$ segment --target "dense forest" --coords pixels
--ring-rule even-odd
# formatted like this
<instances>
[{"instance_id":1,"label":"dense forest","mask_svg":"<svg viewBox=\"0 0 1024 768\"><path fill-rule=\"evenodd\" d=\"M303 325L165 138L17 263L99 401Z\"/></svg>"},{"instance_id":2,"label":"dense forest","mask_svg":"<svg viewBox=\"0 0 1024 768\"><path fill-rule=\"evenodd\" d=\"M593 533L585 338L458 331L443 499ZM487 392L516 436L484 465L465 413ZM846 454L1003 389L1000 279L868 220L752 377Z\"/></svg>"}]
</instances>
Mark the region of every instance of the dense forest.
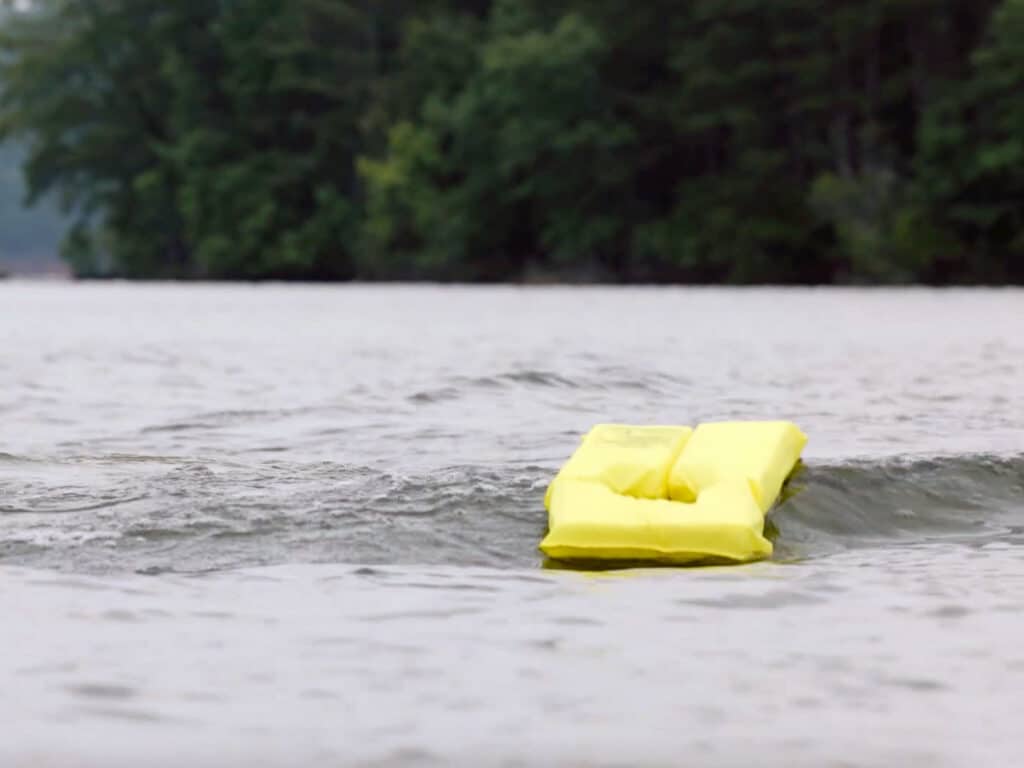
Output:
<instances>
[{"instance_id":1,"label":"dense forest","mask_svg":"<svg viewBox=\"0 0 1024 768\"><path fill-rule=\"evenodd\" d=\"M73 218L62 253L79 275L222 279L584 280L772 283L999 283L1024 281L1024 0L540 0L226 0L219 2L148 0L38 0L0 25L0 135L28 144L24 175L31 195L57 194Z\"/></svg>"}]
</instances>

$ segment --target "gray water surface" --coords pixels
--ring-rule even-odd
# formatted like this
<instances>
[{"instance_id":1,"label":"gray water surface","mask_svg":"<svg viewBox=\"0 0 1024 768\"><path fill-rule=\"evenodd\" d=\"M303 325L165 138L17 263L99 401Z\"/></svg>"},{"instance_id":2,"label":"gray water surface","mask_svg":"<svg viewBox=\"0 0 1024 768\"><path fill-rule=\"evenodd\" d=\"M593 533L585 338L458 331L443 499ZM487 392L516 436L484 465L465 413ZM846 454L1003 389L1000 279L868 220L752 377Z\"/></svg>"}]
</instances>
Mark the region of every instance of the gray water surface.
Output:
<instances>
[{"instance_id":1,"label":"gray water surface","mask_svg":"<svg viewBox=\"0 0 1024 768\"><path fill-rule=\"evenodd\" d=\"M0 285L0 755L3 766L326 765L1013 765L1024 748L1016 717L1024 684L1024 291L792 290L131 285L14 283ZM739 567L583 573L552 569L536 549L545 529L544 487L590 425L603 421L686 424L722 418L792 418L810 435L804 467L771 517L772 561Z\"/></svg>"}]
</instances>

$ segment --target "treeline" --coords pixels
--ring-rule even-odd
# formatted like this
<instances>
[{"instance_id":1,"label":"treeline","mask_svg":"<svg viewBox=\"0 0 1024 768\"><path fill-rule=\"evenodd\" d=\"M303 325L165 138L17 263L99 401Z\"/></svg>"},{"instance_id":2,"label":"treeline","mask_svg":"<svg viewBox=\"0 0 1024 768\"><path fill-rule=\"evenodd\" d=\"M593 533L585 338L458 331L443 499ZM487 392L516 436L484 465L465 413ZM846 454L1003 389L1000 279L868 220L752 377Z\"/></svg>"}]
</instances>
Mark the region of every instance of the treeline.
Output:
<instances>
[{"instance_id":1,"label":"treeline","mask_svg":"<svg viewBox=\"0 0 1024 768\"><path fill-rule=\"evenodd\" d=\"M63 252L78 274L188 278L515 280L524 279L805 283L860 282L999 283L1024 281L1024 0L476 0L180 0L38 0L0 29L0 133L29 142L26 180L33 196L56 191L76 217Z\"/></svg>"},{"instance_id":2,"label":"treeline","mask_svg":"<svg viewBox=\"0 0 1024 768\"><path fill-rule=\"evenodd\" d=\"M26 268L27 263L37 267L52 266L58 247L58 242L64 225L57 214L51 201L45 201L30 209L23 208L24 190L20 169L22 154L15 145L0 145L0 275L9 267Z\"/></svg>"}]
</instances>

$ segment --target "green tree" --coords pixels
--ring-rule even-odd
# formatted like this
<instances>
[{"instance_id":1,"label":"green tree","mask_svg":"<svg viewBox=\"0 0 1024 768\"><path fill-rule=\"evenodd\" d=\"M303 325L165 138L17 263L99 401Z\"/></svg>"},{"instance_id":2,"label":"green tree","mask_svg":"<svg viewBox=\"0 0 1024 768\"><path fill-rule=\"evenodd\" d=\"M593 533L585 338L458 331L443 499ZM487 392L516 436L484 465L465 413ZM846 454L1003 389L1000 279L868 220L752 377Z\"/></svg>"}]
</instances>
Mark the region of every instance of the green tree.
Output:
<instances>
[{"instance_id":1,"label":"green tree","mask_svg":"<svg viewBox=\"0 0 1024 768\"><path fill-rule=\"evenodd\" d=\"M52 191L59 194L63 206L77 217L68 246L103 243L115 260L111 265L93 259L96 248L71 248L66 255L79 272L105 271L111 267L128 276L175 276L186 270L188 254L181 220L174 202L177 180L163 155L170 135L165 109L172 87L159 73L160 54L176 42L162 38L164 4L156 2L39 0L30 12L20 13L6 23L0 35L0 83L0 134L24 138L28 144L26 175L30 202Z\"/></svg>"},{"instance_id":2,"label":"green tree","mask_svg":"<svg viewBox=\"0 0 1024 768\"><path fill-rule=\"evenodd\" d=\"M56 192L77 218L64 250L77 271L144 277L499 280L532 277L705 282L928 282L1023 280L1022 83L1021 0L699 0L628 3L623 0L400 0L235 0L219 3L162 3L155 0L39 0L0 31L0 134L28 142L26 177L31 198Z\"/></svg>"},{"instance_id":3,"label":"green tree","mask_svg":"<svg viewBox=\"0 0 1024 768\"><path fill-rule=\"evenodd\" d=\"M1004 0L991 18L981 45L973 51L970 76L959 81L930 111L921 128L920 177L933 215L956 233L959 247L939 254L932 268L937 279L993 282L1024 281L1024 101L1024 1Z\"/></svg>"},{"instance_id":4,"label":"green tree","mask_svg":"<svg viewBox=\"0 0 1024 768\"><path fill-rule=\"evenodd\" d=\"M365 160L361 166L368 184L367 267L388 262L389 254L405 254L398 268L426 276L498 279L518 275L529 269L567 270L615 259L622 241L625 224L613 208L614 198L606 192L625 162L621 153L629 132L614 119L600 82L599 67L603 47L599 33L580 15L570 13L545 27L518 3L498 2L484 32L484 42L473 50L474 24L418 27L410 37L410 46L460 52L436 61L417 122L401 122L391 133L388 156L384 161Z\"/></svg>"},{"instance_id":5,"label":"green tree","mask_svg":"<svg viewBox=\"0 0 1024 768\"><path fill-rule=\"evenodd\" d=\"M321 0L252 0L230 5L211 28L217 45L197 51L179 51L164 68L177 85L172 109L175 140L169 154L182 181L178 198L199 274L216 277L350 277L350 255L357 233L354 157L361 143L359 121L367 99L370 59L366 17L351 4ZM196 55L207 54L198 68Z\"/></svg>"}]
</instances>

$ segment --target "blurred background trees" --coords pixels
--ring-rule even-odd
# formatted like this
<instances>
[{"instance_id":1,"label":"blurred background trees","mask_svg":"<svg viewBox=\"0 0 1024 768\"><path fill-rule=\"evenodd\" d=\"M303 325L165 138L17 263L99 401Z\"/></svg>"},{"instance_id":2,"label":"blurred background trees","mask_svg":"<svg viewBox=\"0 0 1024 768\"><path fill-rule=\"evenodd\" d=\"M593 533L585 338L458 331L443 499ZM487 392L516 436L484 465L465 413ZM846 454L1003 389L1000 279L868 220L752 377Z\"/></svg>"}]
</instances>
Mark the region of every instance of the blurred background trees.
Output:
<instances>
[{"instance_id":1,"label":"blurred background trees","mask_svg":"<svg viewBox=\"0 0 1024 768\"><path fill-rule=\"evenodd\" d=\"M20 148L12 143L0 146L0 275L10 269L30 271L51 271L60 266L56 256L66 224L50 198L31 208L23 208L25 192L20 168L24 155Z\"/></svg>"},{"instance_id":2,"label":"blurred background trees","mask_svg":"<svg viewBox=\"0 0 1024 768\"><path fill-rule=\"evenodd\" d=\"M642 4L613 0L235 0L166 3L161 0L38 0L0 21L0 135L26 146L24 172L30 199L57 194L72 220L62 252L78 274L197 278L688 281L693 282L1024 282L1024 0L652 0Z\"/></svg>"}]
</instances>

